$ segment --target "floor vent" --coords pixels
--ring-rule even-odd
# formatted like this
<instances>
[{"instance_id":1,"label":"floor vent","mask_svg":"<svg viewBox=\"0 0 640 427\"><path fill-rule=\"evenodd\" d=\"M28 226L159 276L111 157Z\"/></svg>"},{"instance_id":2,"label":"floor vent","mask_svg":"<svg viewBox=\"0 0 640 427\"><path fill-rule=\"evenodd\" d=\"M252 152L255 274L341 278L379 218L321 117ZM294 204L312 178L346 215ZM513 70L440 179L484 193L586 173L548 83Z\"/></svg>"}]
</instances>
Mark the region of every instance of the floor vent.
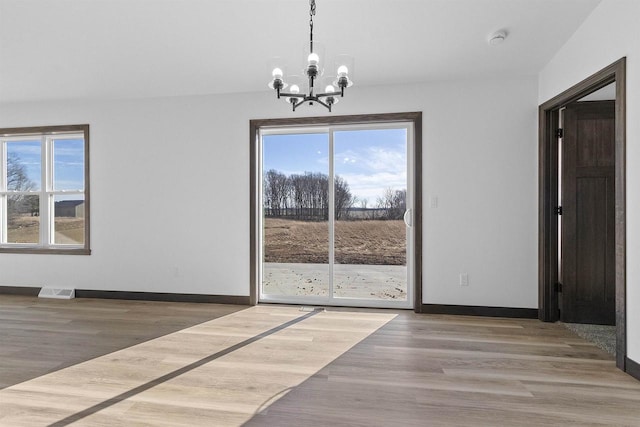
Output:
<instances>
[{"instance_id":1,"label":"floor vent","mask_svg":"<svg viewBox=\"0 0 640 427\"><path fill-rule=\"evenodd\" d=\"M75 290L68 288L60 288L42 287L39 293L38 297L43 298L69 299L75 298Z\"/></svg>"}]
</instances>

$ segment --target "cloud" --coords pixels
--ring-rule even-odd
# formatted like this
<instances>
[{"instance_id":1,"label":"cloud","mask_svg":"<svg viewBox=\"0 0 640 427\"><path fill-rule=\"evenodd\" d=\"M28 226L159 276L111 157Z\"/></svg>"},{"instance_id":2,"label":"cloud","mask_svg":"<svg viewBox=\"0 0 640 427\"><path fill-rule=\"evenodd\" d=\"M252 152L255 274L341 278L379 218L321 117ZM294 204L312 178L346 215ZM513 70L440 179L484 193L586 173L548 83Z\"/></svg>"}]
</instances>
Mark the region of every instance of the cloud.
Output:
<instances>
[{"instance_id":1,"label":"cloud","mask_svg":"<svg viewBox=\"0 0 640 427\"><path fill-rule=\"evenodd\" d=\"M407 185L407 157L404 143L392 146L370 146L359 149L350 149L339 152L335 155L336 174L342 177L349 185L352 194L361 200L366 198L371 203L375 203L376 197L381 197L387 188L398 189L405 189Z\"/></svg>"},{"instance_id":2,"label":"cloud","mask_svg":"<svg viewBox=\"0 0 640 427\"><path fill-rule=\"evenodd\" d=\"M382 147L369 147L365 161L367 167L375 171L380 171L393 172L406 169L407 165L406 152L404 149L400 150L392 150Z\"/></svg>"},{"instance_id":3,"label":"cloud","mask_svg":"<svg viewBox=\"0 0 640 427\"><path fill-rule=\"evenodd\" d=\"M368 199L369 203L375 203L376 197L381 197L387 188L391 188L395 190L402 189L406 189L407 185L407 180L406 171L400 171L395 173L383 172L372 174L339 174L349 185L351 193L359 199Z\"/></svg>"},{"instance_id":4,"label":"cloud","mask_svg":"<svg viewBox=\"0 0 640 427\"><path fill-rule=\"evenodd\" d=\"M55 151L54 155L56 159L66 158L67 159L81 160L84 159L84 152L80 151L71 150L67 152L63 152Z\"/></svg>"},{"instance_id":5,"label":"cloud","mask_svg":"<svg viewBox=\"0 0 640 427\"><path fill-rule=\"evenodd\" d=\"M84 185L82 180L56 180L55 184L56 190L72 190L83 191ZM62 196L57 196L55 197L67 198L73 196L67 195ZM79 197L84 197L83 195L79 195ZM78 197L77 195L72 197Z\"/></svg>"},{"instance_id":6,"label":"cloud","mask_svg":"<svg viewBox=\"0 0 640 427\"><path fill-rule=\"evenodd\" d=\"M84 166L84 162L69 162L57 160L55 161L55 165L56 167L60 167L71 168L69 167L78 168L83 168Z\"/></svg>"},{"instance_id":7,"label":"cloud","mask_svg":"<svg viewBox=\"0 0 640 427\"><path fill-rule=\"evenodd\" d=\"M353 165L357 167L361 173L365 174L369 173L373 174L382 172L395 173L406 169L407 163L406 152L403 144L396 149L378 146L372 146L357 150L350 149L336 153L335 158L336 164L349 165Z\"/></svg>"}]
</instances>

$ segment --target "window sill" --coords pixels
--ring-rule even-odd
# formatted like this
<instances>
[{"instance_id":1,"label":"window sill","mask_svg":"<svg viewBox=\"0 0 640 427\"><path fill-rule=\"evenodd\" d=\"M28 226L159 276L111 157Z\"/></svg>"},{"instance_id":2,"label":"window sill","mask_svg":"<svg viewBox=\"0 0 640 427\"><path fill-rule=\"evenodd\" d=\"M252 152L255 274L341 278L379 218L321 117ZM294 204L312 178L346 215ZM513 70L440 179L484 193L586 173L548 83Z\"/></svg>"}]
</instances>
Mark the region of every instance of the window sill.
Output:
<instances>
[{"instance_id":1,"label":"window sill","mask_svg":"<svg viewBox=\"0 0 640 427\"><path fill-rule=\"evenodd\" d=\"M68 255L91 255L91 250L86 248L57 248L27 247L9 247L5 246L0 248L0 253L25 254L45 254Z\"/></svg>"}]
</instances>

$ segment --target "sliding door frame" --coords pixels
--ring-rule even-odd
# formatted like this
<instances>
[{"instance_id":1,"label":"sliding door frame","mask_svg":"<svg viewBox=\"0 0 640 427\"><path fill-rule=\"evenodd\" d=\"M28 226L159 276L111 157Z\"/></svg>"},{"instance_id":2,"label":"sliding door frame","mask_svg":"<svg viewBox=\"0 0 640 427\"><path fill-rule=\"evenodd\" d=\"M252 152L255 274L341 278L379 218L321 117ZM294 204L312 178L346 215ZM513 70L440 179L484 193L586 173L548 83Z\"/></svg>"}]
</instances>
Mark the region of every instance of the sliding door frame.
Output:
<instances>
[{"instance_id":1,"label":"sliding door frame","mask_svg":"<svg viewBox=\"0 0 640 427\"><path fill-rule=\"evenodd\" d=\"M414 311L420 312L422 305L422 112L417 112L401 113L294 118L251 120L250 125L250 304L255 305L259 302L260 288L261 248L261 209L260 200L261 176L259 172L261 159L260 145L260 131L271 128L304 127L311 128L336 127L352 125L377 126L388 124L396 124L401 122L410 123L413 128L413 140L408 141L412 146L407 148L409 152L413 152L413 162L411 166L413 170L413 180L410 184L413 188L412 226L410 230L413 246L412 271L407 275L413 279L413 303Z\"/></svg>"}]
</instances>

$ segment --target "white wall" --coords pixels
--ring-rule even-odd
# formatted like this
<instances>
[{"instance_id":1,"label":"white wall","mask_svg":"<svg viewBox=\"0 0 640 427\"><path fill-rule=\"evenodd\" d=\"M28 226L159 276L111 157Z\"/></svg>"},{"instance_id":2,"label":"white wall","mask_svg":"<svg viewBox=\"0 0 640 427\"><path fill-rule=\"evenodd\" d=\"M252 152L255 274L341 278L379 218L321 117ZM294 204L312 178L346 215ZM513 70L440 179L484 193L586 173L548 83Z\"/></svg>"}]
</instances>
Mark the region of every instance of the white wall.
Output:
<instances>
[{"instance_id":1,"label":"white wall","mask_svg":"<svg viewBox=\"0 0 640 427\"><path fill-rule=\"evenodd\" d=\"M66 102L7 105L0 107L0 127L90 123L91 131L92 256L69 256L0 254L0 285L35 286L68 286L86 289L249 295L249 119L293 116L266 88L263 93L103 102ZM348 114L423 111L424 181L424 303L520 307L537 308L537 160L536 127L537 83L534 77L507 81L464 81L382 88L352 88L333 114ZM458 285L458 273L468 272L470 286L463 288ZM433 194L439 198L438 209L427 209L426 199ZM319 108L307 108L294 115L301 116L324 114Z\"/></svg>"},{"instance_id":2,"label":"white wall","mask_svg":"<svg viewBox=\"0 0 640 427\"><path fill-rule=\"evenodd\" d=\"M637 22L640 15L640 3L636 0L603 0L571 38L540 73L539 80L539 103L544 102L622 57L627 57L627 155L626 159L627 171L627 314L627 334L628 356L636 361L640 360L640 262L640 240L638 236L640 229L640 194L636 191L640 176L640 121L636 120L640 113L640 76L638 66L640 59L640 27Z\"/></svg>"}]
</instances>

